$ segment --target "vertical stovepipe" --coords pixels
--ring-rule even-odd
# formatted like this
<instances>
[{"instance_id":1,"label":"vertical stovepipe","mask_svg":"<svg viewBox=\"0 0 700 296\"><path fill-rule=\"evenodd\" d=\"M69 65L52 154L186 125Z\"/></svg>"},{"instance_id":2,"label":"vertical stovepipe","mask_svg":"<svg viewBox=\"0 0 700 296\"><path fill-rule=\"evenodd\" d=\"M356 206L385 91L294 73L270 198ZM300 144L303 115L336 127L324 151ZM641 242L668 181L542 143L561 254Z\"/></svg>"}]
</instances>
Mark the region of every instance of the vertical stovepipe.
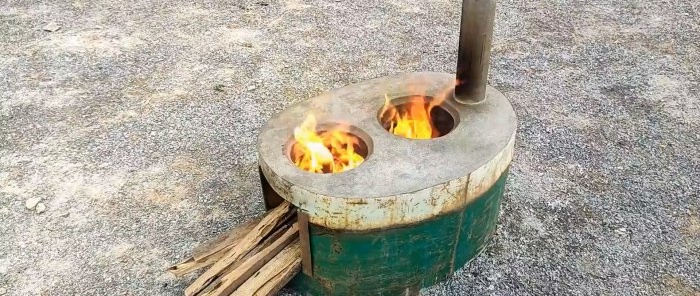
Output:
<instances>
[{"instance_id":1,"label":"vertical stovepipe","mask_svg":"<svg viewBox=\"0 0 700 296\"><path fill-rule=\"evenodd\" d=\"M455 97L458 102L465 103L478 103L484 100L485 96L490 58L491 45L495 14L496 0L463 0L457 68L456 75Z\"/></svg>"}]
</instances>

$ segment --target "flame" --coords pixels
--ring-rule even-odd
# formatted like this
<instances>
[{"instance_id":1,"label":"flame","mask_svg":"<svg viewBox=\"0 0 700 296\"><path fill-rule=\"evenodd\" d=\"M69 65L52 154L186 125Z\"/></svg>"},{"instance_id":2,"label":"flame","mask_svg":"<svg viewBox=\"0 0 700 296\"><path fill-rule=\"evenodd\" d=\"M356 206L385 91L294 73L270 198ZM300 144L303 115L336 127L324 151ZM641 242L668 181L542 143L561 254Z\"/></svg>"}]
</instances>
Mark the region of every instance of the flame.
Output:
<instances>
[{"instance_id":1,"label":"flame","mask_svg":"<svg viewBox=\"0 0 700 296\"><path fill-rule=\"evenodd\" d=\"M354 150L359 146L359 141L357 137L349 133L342 130L340 125L325 131L317 132L317 120L313 115L309 115L299 127L295 128L294 133L295 142L292 147L291 156L292 160L297 167L310 172L319 173L336 173L349 170L358 166L364 161L364 157Z\"/></svg>"},{"instance_id":2,"label":"flame","mask_svg":"<svg viewBox=\"0 0 700 296\"><path fill-rule=\"evenodd\" d=\"M431 115L431 109L437 105L432 101L428 101L422 96L414 96L410 98L409 102L396 106L392 104L388 95L384 95L386 100L381 115L382 122L390 133L407 138L414 139L430 139L440 137L439 131L434 127Z\"/></svg>"}]
</instances>

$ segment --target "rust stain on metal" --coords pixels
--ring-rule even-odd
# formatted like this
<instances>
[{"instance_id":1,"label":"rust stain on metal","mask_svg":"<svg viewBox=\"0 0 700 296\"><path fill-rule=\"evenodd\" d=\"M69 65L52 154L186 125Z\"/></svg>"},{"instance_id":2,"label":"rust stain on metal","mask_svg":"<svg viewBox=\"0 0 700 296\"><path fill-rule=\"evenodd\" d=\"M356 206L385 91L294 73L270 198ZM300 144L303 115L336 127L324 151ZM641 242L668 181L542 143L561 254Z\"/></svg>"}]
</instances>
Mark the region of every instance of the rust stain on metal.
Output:
<instances>
[{"instance_id":1,"label":"rust stain on metal","mask_svg":"<svg viewBox=\"0 0 700 296\"><path fill-rule=\"evenodd\" d=\"M352 205L364 205L369 204L366 200L362 199L358 199L356 200L349 200L347 203L347 204Z\"/></svg>"},{"instance_id":2,"label":"rust stain on metal","mask_svg":"<svg viewBox=\"0 0 700 296\"><path fill-rule=\"evenodd\" d=\"M342 247L338 241L334 241L332 245L332 249L335 253L340 254L342 251Z\"/></svg>"},{"instance_id":3,"label":"rust stain on metal","mask_svg":"<svg viewBox=\"0 0 700 296\"><path fill-rule=\"evenodd\" d=\"M326 279L318 277L315 277L316 280L323 286L327 293L327 295L332 295L332 291L334 290L334 283Z\"/></svg>"}]
</instances>

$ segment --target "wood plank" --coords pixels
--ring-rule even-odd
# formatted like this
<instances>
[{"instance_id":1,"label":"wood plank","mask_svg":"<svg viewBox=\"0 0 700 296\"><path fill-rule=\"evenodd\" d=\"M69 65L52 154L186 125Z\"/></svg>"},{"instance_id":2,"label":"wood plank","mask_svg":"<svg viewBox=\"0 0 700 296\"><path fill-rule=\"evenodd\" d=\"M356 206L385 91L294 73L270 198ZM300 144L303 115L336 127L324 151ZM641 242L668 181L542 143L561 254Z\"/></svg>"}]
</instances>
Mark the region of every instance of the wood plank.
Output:
<instances>
[{"instance_id":1,"label":"wood plank","mask_svg":"<svg viewBox=\"0 0 700 296\"><path fill-rule=\"evenodd\" d=\"M222 276L221 279L221 284L213 291L207 294L209 296L220 296L229 295L234 291L262 267L278 254L285 248L294 241L298 239L298 224L293 224L281 237L273 242L273 243L245 261L237 268L230 273Z\"/></svg>"},{"instance_id":2,"label":"wood plank","mask_svg":"<svg viewBox=\"0 0 700 296\"><path fill-rule=\"evenodd\" d=\"M196 295L218 276L223 271L232 264L243 257L264 239L268 235L274 231L275 227L279 224L280 220L285 218L291 206L288 202L284 202L279 207L267 212L260 222L248 233L240 241L235 248L231 248L226 254L209 269L206 271L189 286L185 290L185 295L190 296Z\"/></svg>"},{"instance_id":3,"label":"wood plank","mask_svg":"<svg viewBox=\"0 0 700 296\"><path fill-rule=\"evenodd\" d=\"M298 241L292 243L283 250L240 286L237 290L232 293L232 296L272 296L279 292L301 269L301 249Z\"/></svg>"},{"instance_id":4,"label":"wood plank","mask_svg":"<svg viewBox=\"0 0 700 296\"><path fill-rule=\"evenodd\" d=\"M313 276L313 268L311 255L310 242L308 223L309 219L308 214L300 211L298 213L299 237L300 242L301 254L302 270L306 275Z\"/></svg>"}]
</instances>

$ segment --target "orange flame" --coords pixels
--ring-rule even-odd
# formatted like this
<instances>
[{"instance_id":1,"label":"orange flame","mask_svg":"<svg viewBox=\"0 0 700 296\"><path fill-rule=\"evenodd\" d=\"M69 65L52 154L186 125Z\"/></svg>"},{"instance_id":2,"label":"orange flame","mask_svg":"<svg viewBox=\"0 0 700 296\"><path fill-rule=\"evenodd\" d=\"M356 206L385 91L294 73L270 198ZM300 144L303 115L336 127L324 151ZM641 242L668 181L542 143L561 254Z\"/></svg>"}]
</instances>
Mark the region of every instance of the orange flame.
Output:
<instances>
[{"instance_id":1,"label":"orange flame","mask_svg":"<svg viewBox=\"0 0 700 296\"><path fill-rule=\"evenodd\" d=\"M299 127L295 128L294 133L295 142L292 147L291 154L292 160L297 167L310 172L319 173L336 173L349 170L358 166L364 161L364 157L357 152L355 148L359 146L359 141L357 137L343 130L338 126L325 131L317 132L317 120L313 115L309 115Z\"/></svg>"},{"instance_id":2,"label":"orange flame","mask_svg":"<svg viewBox=\"0 0 700 296\"><path fill-rule=\"evenodd\" d=\"M414 139L430 139L440 137L439 131L434 127L431 115L431 110L436 104L432 101L428 101L422 96L414 96L406 103L396 106L392 104L389 97L385 95L386 101L381 114L381 120L390 133L407 138Z\"/></svg>"}]
</instances>

